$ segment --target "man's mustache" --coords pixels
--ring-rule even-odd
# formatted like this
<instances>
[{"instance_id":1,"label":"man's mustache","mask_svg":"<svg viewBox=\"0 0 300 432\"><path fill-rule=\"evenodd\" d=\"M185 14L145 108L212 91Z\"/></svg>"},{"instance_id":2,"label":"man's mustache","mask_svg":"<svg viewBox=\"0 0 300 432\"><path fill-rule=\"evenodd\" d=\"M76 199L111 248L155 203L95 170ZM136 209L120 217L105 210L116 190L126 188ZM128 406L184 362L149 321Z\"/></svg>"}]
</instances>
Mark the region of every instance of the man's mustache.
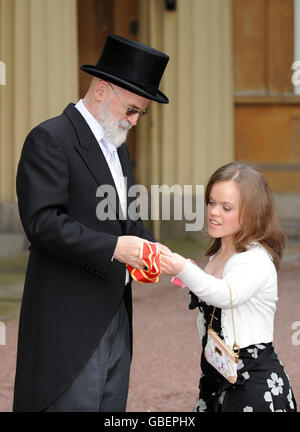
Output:
<instances>
[{"instance_id":1,"label":"man's mustache","mask_svg":"<svg viewBox=\"0 0 300 432\"><path fill-rule=\"evenodd\" d=\"M119 122L119 127L121 127L129 130L130 129L132 128L132 124L126 120L124 119Z\"/></svg>"}]
</instances>

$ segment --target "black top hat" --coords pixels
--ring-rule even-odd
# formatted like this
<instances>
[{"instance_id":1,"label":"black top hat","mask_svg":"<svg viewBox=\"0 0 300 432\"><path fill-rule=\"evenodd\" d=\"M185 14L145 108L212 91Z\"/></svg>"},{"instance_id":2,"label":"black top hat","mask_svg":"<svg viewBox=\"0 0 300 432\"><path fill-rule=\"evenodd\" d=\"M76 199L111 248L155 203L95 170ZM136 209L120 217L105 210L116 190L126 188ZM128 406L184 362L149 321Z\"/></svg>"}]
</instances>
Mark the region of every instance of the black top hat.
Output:
<instances>
[{"instance_id":1,"label":"black top hat","mask_svg":"<svg viewBox=\"0 0 300 432\"><path fill-rule=\"evenodd\" d=\"M92 75L110 82L141 96L162 103L169 103L168 99L158 88L162 76L169 59L169 56L157 50L132 40L119 36L110 34L107 38L102 54L96 66L90 65L82 65L80 69Z\"/></svg>"}]
</instances>

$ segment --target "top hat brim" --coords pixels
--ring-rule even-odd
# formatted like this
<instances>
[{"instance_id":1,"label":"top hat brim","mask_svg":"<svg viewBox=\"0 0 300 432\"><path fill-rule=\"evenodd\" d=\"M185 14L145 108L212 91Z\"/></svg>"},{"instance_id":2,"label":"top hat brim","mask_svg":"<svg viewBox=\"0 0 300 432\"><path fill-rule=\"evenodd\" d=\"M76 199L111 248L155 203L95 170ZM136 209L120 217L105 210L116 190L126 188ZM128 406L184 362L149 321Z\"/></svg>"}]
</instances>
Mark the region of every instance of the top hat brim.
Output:
<instances>
[{"instance_id":1,"label":"top hat brim","mask_svg":"<svg viewBox=\"0 0 300 432\"><path fill-rule=\"evenodd\" d=\"M111 74L105 72L98 69L92 65L81 65L80 68L83 71L91 75L105 80L109 82L117 85L131 92L151 100L161 103L165 103L165 104L169 103L169 99L159 90L156 91L156 94L149 93L139 87L132 84L127 81L123 80L122 79Z\"/></svg>"}]
</instances>

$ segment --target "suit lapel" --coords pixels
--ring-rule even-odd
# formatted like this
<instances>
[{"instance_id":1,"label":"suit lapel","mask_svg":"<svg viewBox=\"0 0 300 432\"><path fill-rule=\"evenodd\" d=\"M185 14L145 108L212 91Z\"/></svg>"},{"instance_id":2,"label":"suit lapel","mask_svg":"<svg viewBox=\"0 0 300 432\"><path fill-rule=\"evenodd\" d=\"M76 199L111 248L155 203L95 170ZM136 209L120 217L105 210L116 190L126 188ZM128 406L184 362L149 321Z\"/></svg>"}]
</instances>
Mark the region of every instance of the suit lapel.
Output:
<instances>
[{"instance_id":1,"label":"suit lapel","mask_svg":"<svg viewBox=\"0 0 300 432\"><path fill-rule=\"evenodd\" d=\"M118 149L118 154L120 162L122 167L123 175L127 180L127 197L128 195L128 190L133 183L132 179L132 175L131 164L128 152L128 148L126 144L122 144ZM128 208L128 203L127 206Z\"/></svg>"},{"instance_id":2,"label":"suit lapel","mask_svg":"<svg viewBox=\"0 0 300 432\"><path fill-rule=\"evenodd\" d=\"M135 224L135 219L133 222L130 218L130 213L129 215L128 209L132 201L136 200L136 196L132 196L130 197L128 192L129 192L130 187L134 185L135 183L132 171L131 165L131 161L128 146L124 143L118 150L119 157L123 172L124 177L126 177L127 183L127 209L126 228L126 232L130 234L131 230L132 223Z\"/></svg>"},{"instance_id":3,"label":"suit lapel","mask_svg":"<svg viewBox=\"0 0 300 432\"><path fill-rule=\"evenodd\" d=\"M115 184L105 157L93 133L83 117L77 109L76 109L74 104L69 104L64 111L64 113L70 120L76 132L79 144L74 147L95 179L100 188L104 185L111 185L115 190L115 200L108 195L107 199L118 219L125 223L121 210L121 215L119 209L121 209L118 195Z\"/></svg>"}]
</instances>

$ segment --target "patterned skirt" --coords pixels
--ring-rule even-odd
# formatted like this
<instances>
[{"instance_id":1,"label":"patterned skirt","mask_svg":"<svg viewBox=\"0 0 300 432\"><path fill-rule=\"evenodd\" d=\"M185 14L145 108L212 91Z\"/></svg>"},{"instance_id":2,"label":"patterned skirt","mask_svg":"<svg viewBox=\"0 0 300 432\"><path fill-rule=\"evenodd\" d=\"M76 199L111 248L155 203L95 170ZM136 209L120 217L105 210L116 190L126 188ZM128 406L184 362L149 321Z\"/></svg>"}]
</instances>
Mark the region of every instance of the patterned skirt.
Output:
<instances>
[{"instance_id":1,"label":"patterned skirt","mask_svg":"<svg viewBox=\"0 0 300 432\"><path fill-rule=\"evenodd\" d=\"M206 360L204 354L204 349L207 339L207 329L213 307L201 302L194 298L192 293L192 300L190 306L190 310L197 306L204 317L203 323L205 327L205 332L202 341L202 346L201 365L202 375L200 379L199 388L200 392L193 411L206 412L293 412L297 411L296 403L288 376L274 349L272 343L262 343L249 346L240 350L240 354L238 366L238 378L236 384L231 384L210 365ZM222 339L221 324L221 309L216 308L215 316L213 324L214 330L218 332Z\"/></svg>"}]
</instances>

